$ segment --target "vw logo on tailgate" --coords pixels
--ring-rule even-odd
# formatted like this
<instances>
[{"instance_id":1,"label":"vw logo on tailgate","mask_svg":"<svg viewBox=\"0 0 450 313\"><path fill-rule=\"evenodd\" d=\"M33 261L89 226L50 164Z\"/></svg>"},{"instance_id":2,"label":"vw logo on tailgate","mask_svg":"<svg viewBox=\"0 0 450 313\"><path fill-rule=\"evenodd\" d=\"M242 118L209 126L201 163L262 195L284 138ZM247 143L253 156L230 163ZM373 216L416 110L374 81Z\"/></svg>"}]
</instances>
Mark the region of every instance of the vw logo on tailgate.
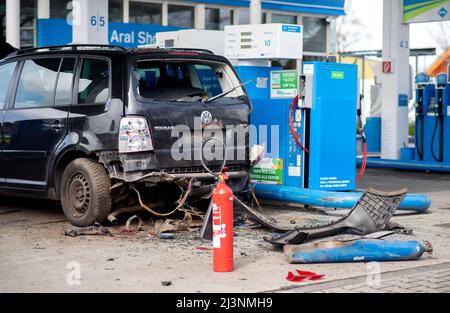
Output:
<instances>
[{"instance_id":1,"label":"vw logo on tailgate","mask_svg":"<svg viewBox=\"0 0 450 313\"><path fill-rule=\"evenodd\" d=\"M202 112L200 117L201 117L202 124L209 125L212 121L212 114L208 111L204 111Z\"/></svg>"}]
</instances>

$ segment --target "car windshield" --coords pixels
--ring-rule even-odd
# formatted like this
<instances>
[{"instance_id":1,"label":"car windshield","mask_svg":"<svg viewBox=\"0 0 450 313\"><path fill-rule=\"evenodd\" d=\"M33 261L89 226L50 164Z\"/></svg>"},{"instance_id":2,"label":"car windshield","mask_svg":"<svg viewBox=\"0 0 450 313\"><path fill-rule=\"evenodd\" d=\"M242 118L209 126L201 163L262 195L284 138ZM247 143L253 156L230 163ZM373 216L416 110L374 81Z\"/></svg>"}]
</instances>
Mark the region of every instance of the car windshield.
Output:
<instances>
[{"instance_id":1,"label":"car windshield","mask_svg":"<svg viewBox=\"0 0 450 313\"><path fill-rule=\"evenodd\" d=\"M162 61L148 60L140 60L136 62L134 71L137 82L139 95L144 98L156 100L183 101L198 101L216 96L240 84L238 79L230 67L226 63L191 60L166 60ZM238 97L244 95L243 88L237 88L236 90L226 95L226 97Z\"/></svg>"}]
</instances>

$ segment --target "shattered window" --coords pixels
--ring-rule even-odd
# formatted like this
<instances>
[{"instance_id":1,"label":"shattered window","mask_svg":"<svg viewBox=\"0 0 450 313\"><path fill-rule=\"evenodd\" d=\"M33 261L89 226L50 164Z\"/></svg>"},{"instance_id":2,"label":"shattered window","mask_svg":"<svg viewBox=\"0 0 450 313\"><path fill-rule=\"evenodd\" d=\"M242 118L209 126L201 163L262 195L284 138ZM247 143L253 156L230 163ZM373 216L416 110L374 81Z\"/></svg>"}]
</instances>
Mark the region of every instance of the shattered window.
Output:
<instances>
[{"instance_id":1,"label":"shattered window","mask_svg":"<svg viewBox=\"0 0 450 313\"><path fill-rule=\"evenodd\" d=\"M223 92L218 76L221 72L210 65L184 62L178 63L152 62L138 62L136 74L138 80L139 92L142 97L147 98L151 98L159 100L172 100L187 96L206 96L211 97L219 94Z\"/></svg>"}]
</instances>

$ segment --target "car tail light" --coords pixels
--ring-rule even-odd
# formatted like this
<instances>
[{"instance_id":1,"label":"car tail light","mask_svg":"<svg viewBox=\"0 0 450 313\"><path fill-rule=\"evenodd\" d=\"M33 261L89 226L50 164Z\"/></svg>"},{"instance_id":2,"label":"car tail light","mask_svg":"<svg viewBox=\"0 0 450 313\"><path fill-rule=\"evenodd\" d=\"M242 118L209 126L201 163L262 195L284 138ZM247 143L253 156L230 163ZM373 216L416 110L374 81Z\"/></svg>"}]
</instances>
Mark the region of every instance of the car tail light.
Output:
<instances>
[{"instance_id":1,"label":"car tail light","mask_svg":"<svg viewBox=\"0 0 450 313\"><path fill-rule=\"evenodd\" d=\"M122 153L134 152L149 151L153 150L153 145L150 132L146 118L140 117L123 117L120 122L119 141L119 152Z\"/></svg>"}]
</instances>

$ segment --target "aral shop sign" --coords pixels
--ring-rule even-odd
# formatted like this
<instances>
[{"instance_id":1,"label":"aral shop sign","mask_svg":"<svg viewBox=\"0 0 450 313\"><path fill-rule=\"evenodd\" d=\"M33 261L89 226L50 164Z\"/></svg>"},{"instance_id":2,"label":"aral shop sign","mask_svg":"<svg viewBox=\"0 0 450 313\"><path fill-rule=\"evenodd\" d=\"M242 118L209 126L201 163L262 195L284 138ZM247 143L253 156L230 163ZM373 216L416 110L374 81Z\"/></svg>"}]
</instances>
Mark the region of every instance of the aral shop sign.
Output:
<instances>
[{"instance_id":1,"label":"aral shop sign","mask_svg":"<svg viewBox=\"0 0 450 313\"><path fill-rule=\"evenodd\" d=\"M140 45L144 45L153 44L155 41L155 33L160 32L178 30L181 28L170 26L165 26L149 24L136 24L111 22L109 25L109 44L114 45L118 45L126 47L137 47ZM65 19L38 19L37 26L37 46L41 46L64 45L72 42L72 26L68 24Z\"/></svg>"}]
</instances>

